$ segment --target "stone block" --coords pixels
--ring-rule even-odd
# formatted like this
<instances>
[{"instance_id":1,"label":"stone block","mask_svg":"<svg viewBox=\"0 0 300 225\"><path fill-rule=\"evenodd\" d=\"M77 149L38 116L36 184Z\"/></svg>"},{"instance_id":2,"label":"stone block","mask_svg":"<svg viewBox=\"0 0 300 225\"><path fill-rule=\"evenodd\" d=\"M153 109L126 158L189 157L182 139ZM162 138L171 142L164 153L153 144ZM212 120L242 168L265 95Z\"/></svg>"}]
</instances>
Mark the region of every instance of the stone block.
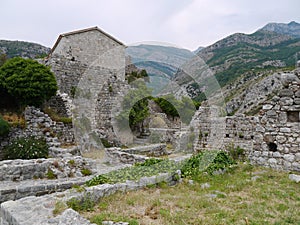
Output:
<instances>
[{"instance_id":1,"label":"stone block","mask_svg":"<svg viewBox=\"0 0 300 225\"><path fill-rule=\"evenodd\" d=\"M277 115L276 111L274 110L271 110L267 111L266 115L269 117L276 117Z\"/></svg>"},{"instance_id":2,"label":"stone block","mask_svg":"<svg viewBox=\"0 0 300 225\"><path fill-rule=\"evenodd\" d=\"M273 157L276 158L281 158L283 156L278 152L273 152Z\"/></svg>"},{"instance_id":3,"label":"stone block","mask_svg":"<svg viewBox=\"0 0 300 225\"><path fill-rule=\"evenodd\" d=\"M300 98L295 98L294 101L295 106L296 105L300 105Z\"/></svg>"},{"instance_id":4,"label":"stone block","mask_svg":"<svg viewBox=\"0 0 300 225\"><path fill-rule=\"evenodd\" d=\"M269 160L268 158L268 163L271 165L276 165L277 164L277 160L274 158L270 158Z\"/></svg>"},{"instance_id":5,"label":"stone block","mask_svg":"<svg viewBox=\"0 0 300 225\"><path fill-rule=\"evenodd\" d=\"M294 162L295 158L296 157L292 154L285 154L283 158L285 158L283 159L289 162Z\"/></svg>"},{"instance_id":6,"label":"stone block","mask_svg":"<svg viewBox=\"0 0 300 225\"><path fill-rule=\"evenodd\" d=\"M261 109L265 110L269 110L273 108L273 105L269 104L263 105L263 108Z\"/></svg>"},{"instance_id":7,"label":"stone block","mask_svg":"<svg viewBox=\"0 0 300 225\"><path fill-rule=\"evenodd\" d=\"M289 163L291 162L285 161L283 163L283 168L286 170L290 170L291 169L291 165L293 164Z\"/></svg>"},{"instance_id":8,"label":"stone block","mask_svg":"<svg viewBox=\"0 0 300 225\"><path fill-rule=\"evenodd\" d=\"M292 163L292 167L291 165L293 171L295 171L300 172L300 163L296 162ZM300 176L300 175L299 174L299 176Z\"/></svg>"},{"instance_id":9,"label":"stone block","mask_svg":"<svg viewBox=\"0 0 300 225\"><path fill-rule=\"evenodd\" d=\"M286 141L287 140L285 136L278 136L280 135L276 136L276 141L281 144L285 143Z\"/></svg>"},{"instance_id":10,"label":"stone block","mask_svg":"<svg viewBox=\"0 0 300 225\"><path fill-rule=\"evenodd\" d=\"M296 153L295 156L295 160L298 162L300 162L300 153Z\"/></svg>"},{"instance_id":11,"label":"stone block","mask_svg":"<svg viewBox=\"0 0 300 225\"><path fill-rule=\"evenodd\" d=\"M283 106L292 106L294 102L292 98L288 97L282 97L280 100L280 105Z\"/></svg>"},{"instance_id":12,"label":"stone block","mask_svg":"<svg viewBox=\"0 0 300 225\"><path fill-rule=\"evenodd\" d=\"M291 97L295 94L294 93L291 89L283 89L279 92L279 96L282 97Z\"/></svg>"},{"instance_id":13,"label":"stone block","mask_svg":"<svg viewBox=\"0 0 300 225\"><path fill-rule=\"evenodd\" d=\"M289 128L280 128L280 132L285 133L290 133L291 131L291 129Z\"/></svg>"}]
</instances>

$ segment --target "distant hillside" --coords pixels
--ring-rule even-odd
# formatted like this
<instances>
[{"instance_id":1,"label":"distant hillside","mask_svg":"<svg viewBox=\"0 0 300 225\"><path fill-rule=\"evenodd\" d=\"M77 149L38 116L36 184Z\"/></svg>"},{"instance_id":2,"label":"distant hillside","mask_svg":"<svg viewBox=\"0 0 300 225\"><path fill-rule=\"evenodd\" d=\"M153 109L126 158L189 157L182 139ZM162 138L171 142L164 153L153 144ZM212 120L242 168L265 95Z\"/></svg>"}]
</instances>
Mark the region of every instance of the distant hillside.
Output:
<instances>
[{"instance_id":1,"label":"distant hillside","mask_svg":"<svg viewBox=\"0 0 300 225\"><path fill-rule=\"evenodd\" d=\"M295 56L297 52L300 52L300 38L293 38L293 37L273 32L260 30L251 35L239 34L232 35L216 43L216 44L201 51L198 55L203 58L213 71L221 86L223 86L236 79L244 73L250 70L256 70L269 69L283 67L295 66Z\"/></svg>"},{"instance_id":2,"label":"distant hillside","mask_svg":"<svg viewBox=\"0 0 300 225\"><path fill-rule=\"evenodd\" d=\"M291 22L287 24L281 23L270 23L263 27L261 30L269 31L281 34L283 34L298 38L300 38L300 24L294 21Z\"/></svg>"},{"instance_id":3,"label":"distant hillside","mask_svg":"<svg viewBox=\"0 0 300 225\"><path fill-rule=\"evenodd\" d=\"M193 53L188 50L173 47L154 45L146 45L142 45L134 46L129 46L126 50L126 54L130 56L132 61L137 67L141 69L145 69L150 77L151 82L147 85L155 90L153 91L158 91L166 85L174 75L179 67L192 57Z\"/></svg>"},{"instance_id":4,"label":"distant hillside","mask_svg":"<svg viewBox=\"0 0 300 225\"><path fill-rule=\"evenodd\" d=\"M47 55L49 53L50 49L39 44L21 41L16 41L0 40L0 54L6 54L8 58L12 58L18 56L26 58L34 58Z\"/></svg>"},{"instance_id":5,"label":"distant hillside","mask_svg":"<svg viewBox=\"0 0 300 225\"><path fill-rule=\"evenodd\" d=\"M219 83L222 87L231 83L243 76L250 73L253 78L256 74L265 73L265 71L276 70L282 68L293 68L296 60L295 57L298 52L300 58L300 38L297 36L300 29L300 24L293 22L287 24L269 24L252 34L247 34L237 33L229 36L199 51L197 55L204 60L214 74ZM193 86L197 88L197 85L193 85L193 81L187 78L180 70L173 78L179 83L184 83L187 88ZM202 92L202 96L198 96L192 95L191 97L201 100L205 99ZM201 91L188 90L190 91L187 93L200 93Z\"/></svg>"}]
</instances>

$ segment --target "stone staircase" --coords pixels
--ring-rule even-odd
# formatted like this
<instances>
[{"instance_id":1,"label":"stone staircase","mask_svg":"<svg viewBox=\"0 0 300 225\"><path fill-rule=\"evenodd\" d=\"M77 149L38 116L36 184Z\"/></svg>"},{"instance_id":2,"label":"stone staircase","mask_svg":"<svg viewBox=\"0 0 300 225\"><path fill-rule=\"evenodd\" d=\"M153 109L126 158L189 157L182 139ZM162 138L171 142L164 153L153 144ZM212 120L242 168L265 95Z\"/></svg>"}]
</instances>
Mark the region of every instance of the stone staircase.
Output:
<instances>
[{"instance_id":1,"label":"stone staircase","mask_svg":"<svg viewBox=\"0 0 300 225\"><path fill-rule=\"evenodd\" d=\"M141 145L149 144L150 142L150 133L143 133L139 136L138 137L134 137L134 142L132 143L136 144Z\"/></svg>"}]
</instances>

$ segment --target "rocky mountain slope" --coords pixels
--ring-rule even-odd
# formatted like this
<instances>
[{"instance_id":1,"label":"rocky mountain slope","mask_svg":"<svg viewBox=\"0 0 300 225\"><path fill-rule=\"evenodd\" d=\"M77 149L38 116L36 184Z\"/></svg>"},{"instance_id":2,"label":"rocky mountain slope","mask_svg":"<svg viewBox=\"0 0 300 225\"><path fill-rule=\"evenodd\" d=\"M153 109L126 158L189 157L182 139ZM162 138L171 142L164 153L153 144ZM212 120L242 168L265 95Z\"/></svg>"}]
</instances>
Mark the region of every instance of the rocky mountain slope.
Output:
<instances>
[{"instance_id":1,"label":"rocky mountain slope","mask_svg":"<svg viewBox=\"0 0 300 225\"><path fill-rule=\"evenodd\" d=\"M300 24L294 21L291 22L287 24L281 23L270 23L263 27L261 30L273 32L277 33L282 34L288 35L296 38L300 38Z\"/></svg>"},{"instance_id":2,"label":"rocky mountain slope","mask_svg":"<svg viewBox=\"0 0 300 225\"><path fill-rule=\"evenodd\" d=\"M240 103L243 101L242 96L246 96L253 86L265 79L269 75L273 74L274 71L292 69L294 67L296 60L295 56L299 53L300 58L300 40L299 36L300 24L294 22L287 24L269 24L252 34L247 34L237 33L229 36L201 50L197 54L207 65L206 73L213 73L219 84L225 98L230 114L237 112L243 112L246 110L239 110L239 107L248 108L251 103L244 105ZM185 72L178 71L173 80L185 87L188 95L197 100L201 101L207 98L202 90L210 86L204 82L198 86L193 79L189 79ZM276 89L276 77L263 85L265 89L273 89L268 86L273 84ZM189 68L195 63L191 61L191 63L187 63L186 68ZM272 93L269 91L265 91L267 95ZM209 84L209 79L205 81ZM261 89L259 86L256 91Z\"/></svg>"},{"instance_id":3,"label":"rocky mountain slope","mask_svg":"<svg viewBox=\"0 0 300 225\"><path fill-rule=\"evenodd\" d=\"M198 55L210 66L221 86L223 86L238 78L242 74L250 70L258 70L271 69L283 67L287 67L295 65L295 54L300 51L300 37L296 35L300 29L300 24L294 22L287 24L267 24L265 27L250 35L238 33L225 38L206 48L199 52Z\"/></svg>"},{"instance_id":4,"label":"rocky mountain slope","mask_svg":"<svg viewBox=\"0 0 300 225\"><path fill-rule=\"evenodd\" d=\"M48 54L50 50L50 48L48 48L39 44L21 41L0 40L0 54L6 54L7 58L12 58L18 56L26 58L34 58L44 56Z\"/></svg>"}]
</instances>

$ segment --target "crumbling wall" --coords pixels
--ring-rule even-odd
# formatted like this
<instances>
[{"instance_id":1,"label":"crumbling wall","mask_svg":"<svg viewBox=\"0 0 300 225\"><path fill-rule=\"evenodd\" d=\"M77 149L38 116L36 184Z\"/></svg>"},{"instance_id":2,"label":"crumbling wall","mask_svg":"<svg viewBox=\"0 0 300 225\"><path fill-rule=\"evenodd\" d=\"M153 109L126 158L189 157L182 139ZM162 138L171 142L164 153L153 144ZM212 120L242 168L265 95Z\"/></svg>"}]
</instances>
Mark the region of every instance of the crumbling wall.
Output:
<instances>
[{"instance_id":1,"label":"crumbling wall","mask_svg":"<svg viewBox=\"0 0 300 225\"><path fill-rule=\"evenodd\" d=\"M231 146L240 147L246 150L246 154L251 162L255 164L271 167L277 169L300 171L300 81L296 75L291 73L287 74L281 74L281 78L283 87L271 100L265 102L259 116L246 116L242 114L238 114L234 116L226 117L219 117L213 112L213 108L200 108L194 122L198 130L199 136L196 145L196 150L209 149L227 149ZM219 122L223 121L223 125Z\"/></svg>"},{"instance_id":2,"label":"crumbling wall","mask_svg":"<svg viewBox=\"0 0 300 225\"><path fill-rule=\"evenodd\" d=\"M13 128L7 137L0 137L0 159L4 158L3 157L2 149L16 138L32 136L41 137L45 138L47 142L50 147L57 147L63 144L74 144L75 142L74 133L73 129L72 124L65 124L62 122L58 122L54 121L46 114L39 109L32 107L27 107L24 112L25 118L25 128Z\"/></svg>"}]
</instances>

